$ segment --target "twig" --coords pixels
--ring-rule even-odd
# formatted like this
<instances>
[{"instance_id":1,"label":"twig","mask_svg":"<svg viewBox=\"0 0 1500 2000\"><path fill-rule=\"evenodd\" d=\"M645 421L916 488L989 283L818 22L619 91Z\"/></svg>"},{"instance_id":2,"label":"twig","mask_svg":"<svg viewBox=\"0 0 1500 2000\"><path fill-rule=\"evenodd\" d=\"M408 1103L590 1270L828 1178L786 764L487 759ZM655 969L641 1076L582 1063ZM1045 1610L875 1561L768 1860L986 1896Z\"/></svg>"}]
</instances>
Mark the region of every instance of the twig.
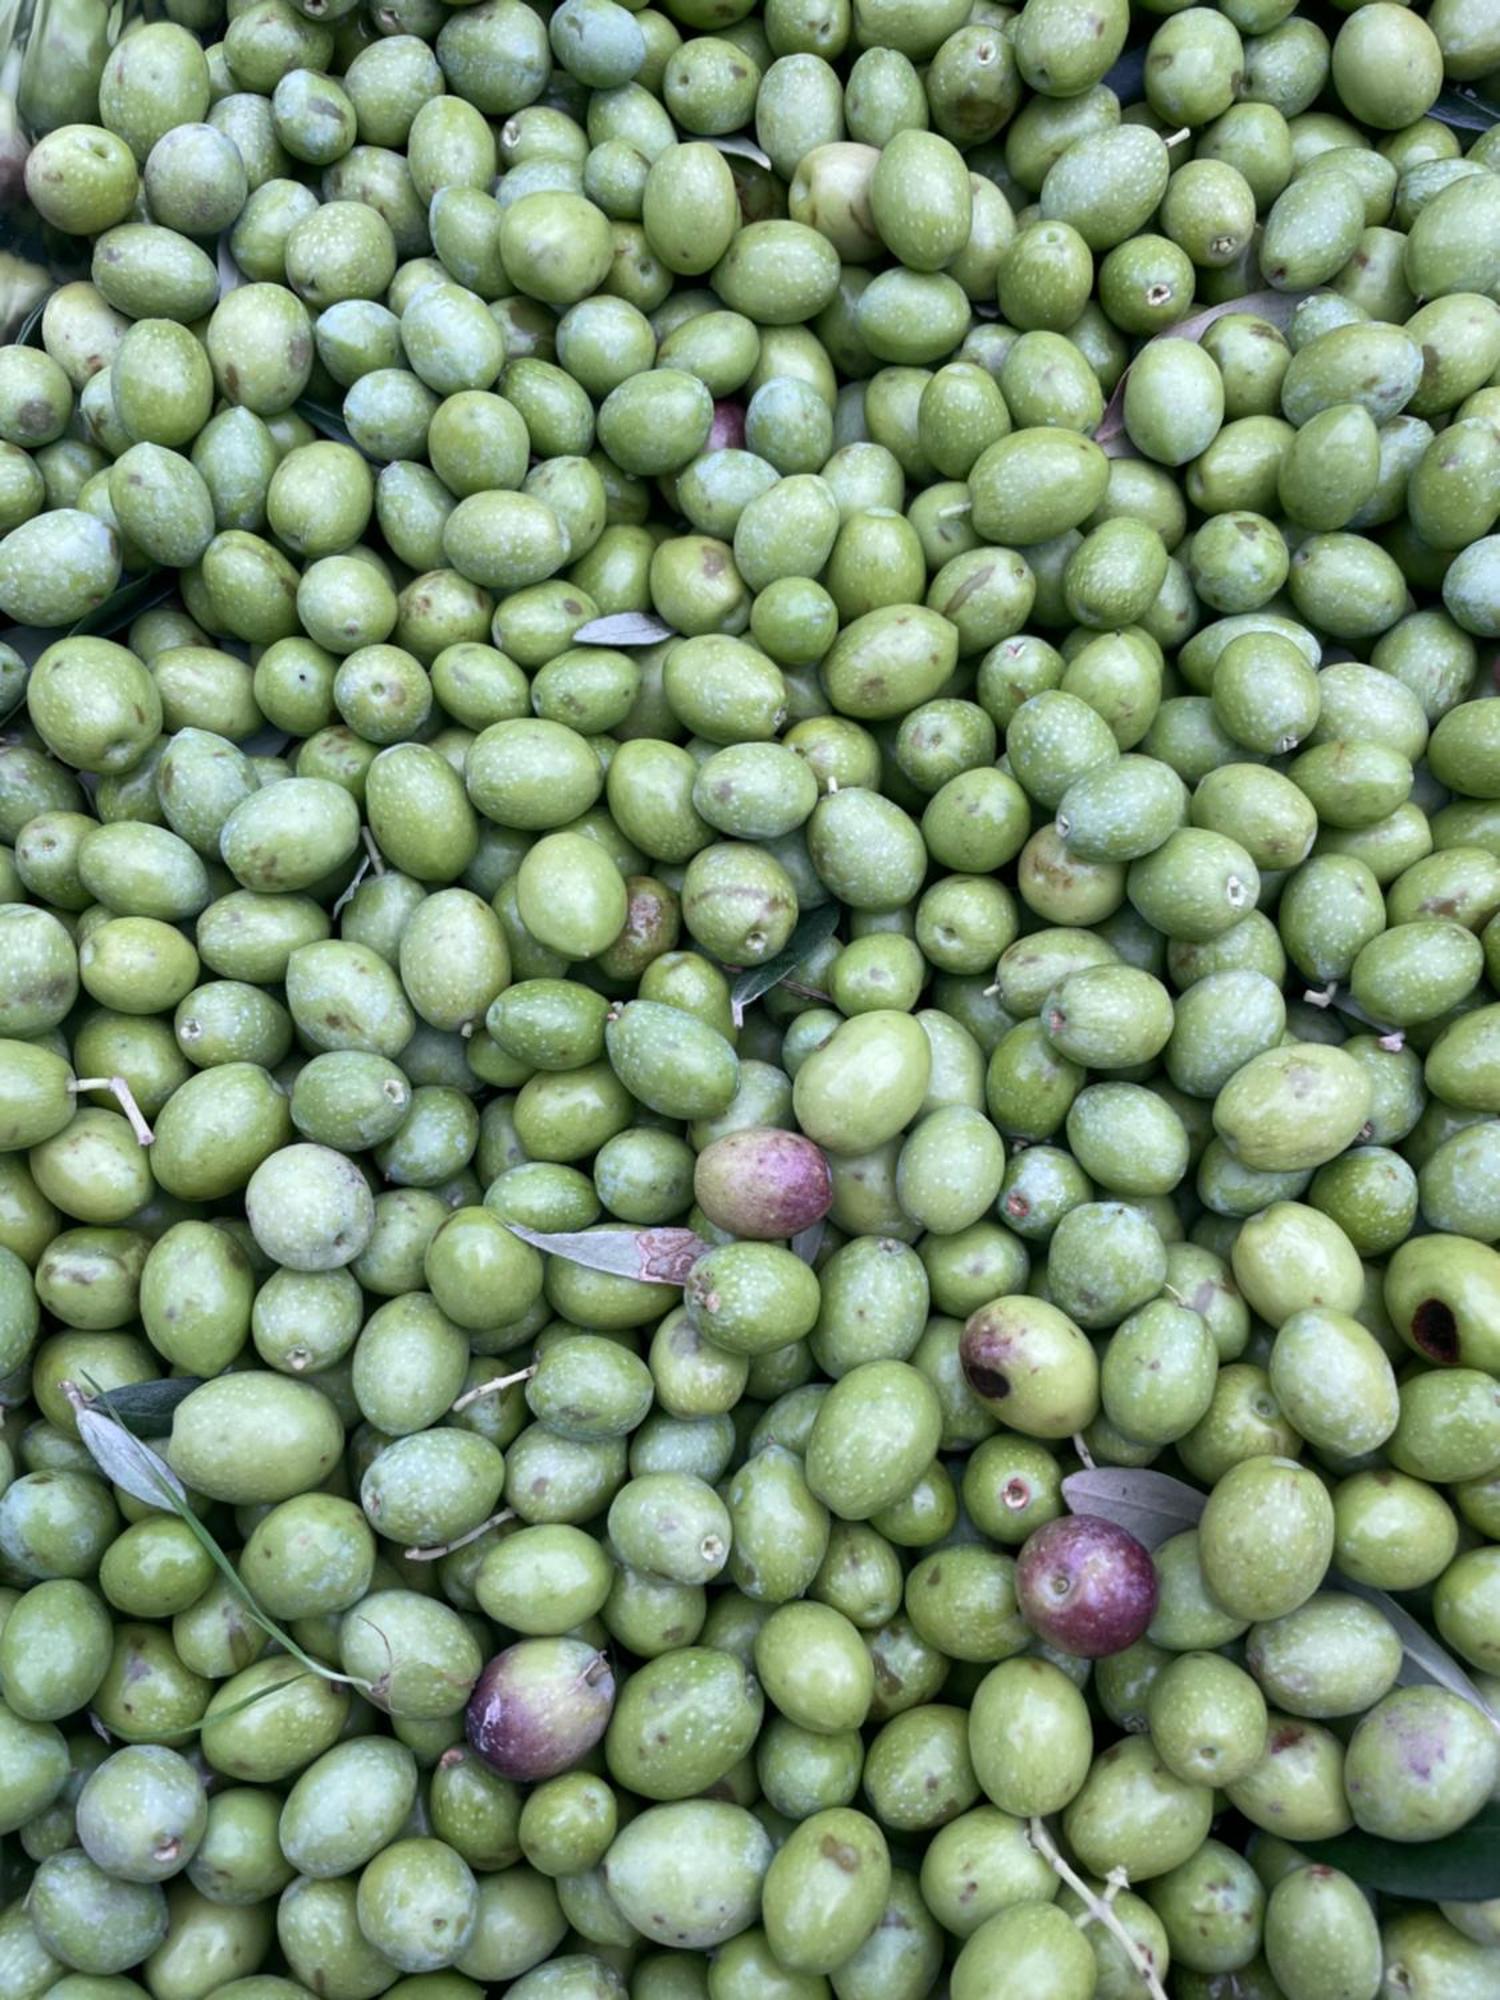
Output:
<instances>
[{"instance_id":1,"label":"twig","mask_svg":"<svg viewBox=\"0 0 1500 2000\"><path fill-rule=\"evenodd\" d=\"M1073 1434L1071 1441L1078 1456L1084 1467L1089 1470L1096 1470L1096 1462L1090 1450L1082 1433Z\"/></svg>"},{"instance_id":2,"label":"twig","mask_svg":"<svg viewBox=\"0 0 1500 2000\"><path fill-rule=\"evenodd\" d=\"M1117 1939L1136 1968L1152 2000L1167 2000L1166 1992L1156 1972L1153 1956L1128 1931L1113 1908L1113 1898L1129 1881L1123 1868L1111 1871L1106 1895L1102 1898L1094 1893L1083 1879L1064 1859L1041 1818L1033 1815L1028 1822L1029 1839L1053 1870L1084 1902L1084 1911L1076 1921L1082 1926L1096 1920Z\"/></svg>"},{"instance_id":3,"label":"twig","mask_svg":"<svg viewBox=\"0 0 1500 2000\"><path fill-rule=\"evenodd\" d=\"M144 1117L126 1080L121 1076L77 1078L73 1086L74 1094L88 1091L107 1090L114 1096L141 1146L146 1147L154 1143L154 1133Z\"/></svg>"},{"instance_id":4,"label":"twig","mask_svg":"<svg viewBox=\"0 0 1500 2000\"><path fill-rule=\"evenodd\" d=\"M487 1519L468 1532L446 1543L427 1548L409 1548L403 1552L408 1560L421 1561L431 1561L439 1559L458 1549L479 1539L491 1529L515 1517L515 1509L506 1508Z\"/></svg>"},{"instance_id":5,"label":"twig","mask_svg":"<svg viewBox=\"0 0 1500 2000\"><path fill-rule=\"evenodd\" d=\"M379 850L372 833L368 827L363 827L362 832L362 839L373 871L376 876L383 876L385 869L384 859Z\"/></svg>"},{"instance_id":6,"label":"twig","mask_svg":"<svg viewBox=\"0 0 1500 2000\"><path fill-rule=\"evenodd\" d=\"M458 1414L489 1395L496 1394L517 1383L530 1379L537 1372L534 1364L527 1368L498 1378L494 1378L472 1388L459 1397L451 1407L450 1414Z\"/></svg>"}]
</instances>

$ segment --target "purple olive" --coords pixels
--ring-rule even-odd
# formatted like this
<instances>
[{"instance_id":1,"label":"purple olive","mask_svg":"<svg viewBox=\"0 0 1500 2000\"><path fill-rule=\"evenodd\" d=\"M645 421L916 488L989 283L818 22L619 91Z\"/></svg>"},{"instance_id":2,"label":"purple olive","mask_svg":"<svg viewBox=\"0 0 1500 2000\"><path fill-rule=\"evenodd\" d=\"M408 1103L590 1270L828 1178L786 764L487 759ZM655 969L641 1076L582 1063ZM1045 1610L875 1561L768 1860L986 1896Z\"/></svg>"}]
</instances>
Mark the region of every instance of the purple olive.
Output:
<instances>
[{"instance_id":1,"label":"purple olive","mask_svg":"<svg viewBox=\"0 0 1500 2000\"><path fill-rule=\"evenodd\" d=\"M1024 1617L1043 1640L1077 1657L1096 1658L1118 1653L1142 1638L1157 1608L1157 1573L1148 1550L1122 1527L1102 1517L1070 1514L1046 1523L1025 1542L1017 1562L1016 1593Z\"/></svg>"},{"instance_id":2,"label":"purple olive","mask_svg":"<svg viewBox=\"0 0 1500 2000\"><path fill-rule=\"evenodd\" d=\"M524 1639L496 1655L482 1671L466 1709L466 1730L471 1745L490 1767L509 1780L530 1781L551 1777L572 1767L604 1737L615 1695L614 1675L604 1654L584 1642L563 1636Z\"/></svg>"},{"instance_id":3,"label":"purple olive","mask_svg":"<svg viewBox=\"0 0 1500 2000\"><path fill-rule=\"evenodd\" d=\"M704 1147L695 1166L694 1195L711 1222L738 1237L766 1240L788 1238L811 1226L827 1212L832 1200L832 1179L827 1161L820 1147L799 1134L775 1128L752 1128L732 1132Z\"/></svg>"}]
</instances>

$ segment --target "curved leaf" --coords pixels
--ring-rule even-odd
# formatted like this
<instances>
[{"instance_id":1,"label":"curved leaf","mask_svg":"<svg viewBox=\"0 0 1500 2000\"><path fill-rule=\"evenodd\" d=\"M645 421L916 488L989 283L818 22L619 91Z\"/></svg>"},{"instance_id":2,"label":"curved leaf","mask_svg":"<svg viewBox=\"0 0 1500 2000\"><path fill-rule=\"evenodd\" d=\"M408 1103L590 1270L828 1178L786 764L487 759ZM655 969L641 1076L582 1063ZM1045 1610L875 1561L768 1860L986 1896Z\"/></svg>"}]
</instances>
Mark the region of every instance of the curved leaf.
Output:
<instances>
[{"instance_id":1,"label":"curved leaf","mask_svg":"<svg viewBox=\"0 0 1500 2000\"><path fill-rule=\"evenodd\" d=\"M1375 1588L1350 1580L1334 1569L1329 1571L1326 1584L1371 1603L1385 1616L1401 1640L1404 1658L1399 1678L1400 1684L1427 1683L1439 1685L1479 1709L1488 1719L1500 1723L1499 1718L1469 1676L1434 1637L1391 1596Z\"/></svg>"},{"instance_id":2,"label":"curved leaf","mask_svg":"<svg viewBox=\"0 0 1500 2000\"><path fill-rule=\"evenodd\" d=\"M1302 291L1292 292L1265 290L1252 293L1211 306L1161 331L1137 351L1131 366L1157 341L1168 339L1198 340L1204 331L1217 320L1232 314L1242 313L1266 319L1281 328L1288 324L1297 306L1308 294ZM1123 403L1131 368L1127 368L1118 381L1094 434L1094 440L1107 449L1111 442L1123 435Z\"/></svg>"},{"instance_id":3,"label":"curved leaf","mask_svg":"<svg viewBox=\"0 0 1500 2000\"><path fill-rule=\"evenodd\" d=\"M95 1399L95 1407L106 1412L134 1436L141 1439L163 1437L170 1434L173 1414L179 1404L203 1383L201 1377L171 1377L126 1385L101 1392Z\"/></svg>"},{"instance_id":4,"label":"curved leaf","mask_svg":"<svg viewBox=\"0 0 1500 2000\"><path fill-rule=\"evenodd\" d=\"M606 1228L573 1233L539 1232L514 1222L506 1223L511 1232L544 1253L599 1271L643 1282L679 1286L685 1283L690 1270L709 1246L689 1228L669 1227L641 1230Z\"/></svg>"},{"instance_id":5,"label":"curved leaf","mask_svg":"<svg viewBox=\"0 0 1500 2000\"><path fill-rule=\"evenodd\" d=\"M1197 1525L1206 1504L1207 1495L1171 1476L1148 1469L1100 1467L1069 1475L1062 1483L1062 1493L1073 1513L1103 1516L1125 1529L1150 1550L1173 1536Z\"/></svg>"},{"instance_id":6,"label":"curved leaf","mask_svg":"<svg viewBox=\"0 0 1500 2000\"><path fill-rule=\"evenodd\" d=\"M1500 1895L1500 1807L1491 1804L1458 1832L1432 1842L1393 1842L1357 1830L1324 1842L1298 1843L1298 1851L1311 1861L1339 1868L1365 1887L1411 1899L1481 1901Z\"/></svg>"},{"instance_id":7,"label":"curved leaf","mask_svg":"<svg viewBox=\"0 0 1500 2000\"><path fill-rule=\"evenodd\" d=\"M737 975L731 990L731 1005L736 1026L742 1023L745 1010L757 999L793 976L808 956L835 933L842 914L838 904L826 903L800 916L784 950L762 964L744 969Z\"/></svg>"},{"instance_id":8,"label":"curved leaf","mask_svg":"<svg viewBox=\"0 0 1500 2000\"><path fill-rule=\"evenodd\" d=\"M86 1405L75 1412L80 1438L105 1477L114 1485L151 1508L191 1511L184 1486L169 1466L118 1421Z\"/></svg>"},{"instance_id":9,"label":"curved leaf","mask_svg":"<svg viewBox=\"0 0 1500 2000\"><path fill-rule=\"evenodd\" d=\"M649 647L678 636L674 629L653 614L638 612L623 612L602 616L590 621L575 632L573 641L592 645L616 647Z\"/></svg>"},{"instance_id":10,"label":"curved leaf","mask_svg":"<svg viewBox=\"0 0 1500 2000\"><path fill-rule=\"evenodd\" d=\"M176 572L157 568L122 585L70 628L70 636L111 636L130 624L140 613L161 603L174 594L176 586Z\"/></svg>"}]
</instances>

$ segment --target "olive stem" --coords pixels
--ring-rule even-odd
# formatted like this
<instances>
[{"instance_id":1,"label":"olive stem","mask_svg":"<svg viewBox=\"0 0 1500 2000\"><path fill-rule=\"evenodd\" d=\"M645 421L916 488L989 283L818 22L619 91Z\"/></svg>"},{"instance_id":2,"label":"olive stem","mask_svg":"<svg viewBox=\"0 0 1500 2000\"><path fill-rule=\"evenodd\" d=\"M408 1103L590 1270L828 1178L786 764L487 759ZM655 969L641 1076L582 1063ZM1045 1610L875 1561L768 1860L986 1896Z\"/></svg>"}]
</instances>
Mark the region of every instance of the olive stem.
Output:
<instances>
[{"instance_id":1,"label":"olive stem","mask_svg":"<svg viewBox=\"0 0 1500 2000\"><path fill-rule=\"evenodd\" d=\"M457 1399L451 1407L450 1414L457 1414L489 1395L498 1393L515 1384L530 1379L537 1372L534 1364L524 1369L498 1378L493 1378L467 1391Z\"/></svg>"},{"instance_id":2,"label":"olive stem","mask_svg":"<svg viewBox=\"0 0 1500 2000\"><path fill-rule=\"evenodd\" d=\"M446 1543L427 1548L410 1547L403 1552L408 1560L421 1561L434 1561L479 1539L492 1528L514 1518L516 1510L506 1507L466 1533Z\"/></svg>"},{"instance_id":3,"label":"olive stem","mask_svg":"<svg viewBox=\"0 0 1500 2000\"><path fill-rule=\"evenodd\" d=\"M144 1117L126 1080L122 1076L76 1078L72 1087L75 1093L96 1090L107 1090L114 1096L131 1127L139 1144L144 1147L154 1144L154 1133Z\"/></svg>"},{"instance_id":4,"label":"olive stem","mask_svg":"<svg viewBox=\"0 0 1500 2000\"><path fill-rule=\"evenodd\" d=\"M385 873L385 865L370 828L366 827L361 830L363 843L373 872L378 877Z\"/></svg>"},{"instance_id":5,"label":"olive stem","mask_svg":"<svg viewBox=\"0 0 1500 2000\"><path fill-rule=\"evenodd\" d=\"M1093 1921L1099 1922L1118 1940L1137 1969L1151 2000L1167 2000L1167 1995L1156 1973L1152 1957L1127 1930L1112 1907L1112 1898L1129 1879L1122 1870L1111 1871L1106 1899L1097 1896L1078 1873L1065 1861L1041 1818L1033 1815L1028 1822L1029 1838L1053 1870L1084 1902L1084 1910L1075 1921L1082 1927Z\"/></svg>"},{"instance_id":6,"label":"olive stem","mask_svg":"<svg viewBox=\"0 0 1500 2000\"><path fill-rule=\"evenodd\" d=\"M1096 1470L1096 1462L1082 1434L1073 1434L1071 1441L1078 1456L1084 1467L1088 1470Z\"/></svg>"}]
</instances>

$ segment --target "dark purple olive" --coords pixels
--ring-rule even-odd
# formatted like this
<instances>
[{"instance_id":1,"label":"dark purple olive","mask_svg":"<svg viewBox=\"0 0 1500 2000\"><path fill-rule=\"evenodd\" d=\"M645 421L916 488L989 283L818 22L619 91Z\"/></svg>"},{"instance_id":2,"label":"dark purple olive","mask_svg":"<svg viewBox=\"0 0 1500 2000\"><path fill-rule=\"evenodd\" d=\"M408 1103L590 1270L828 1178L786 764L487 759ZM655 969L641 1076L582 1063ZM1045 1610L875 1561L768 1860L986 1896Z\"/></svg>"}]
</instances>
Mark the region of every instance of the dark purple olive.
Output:
<instances>
[{"instance_id":1,"label":"dark purple olive","mask_svg":"<svg viewBox=\"0 0 1500 2000\"><path fill-rule=\"evenodd\" d=\"M615 1695L615 1678L605 1655L584 1642L563 1636L524 1639L496 1655L482 1671L466 1709L466 1730L471 1745L490 1767L508 1779L524 1782L548 1778L572 1767L600 1741L608 1725Z\"/></svg>"},{"instance_id":2,"label":"dark purple olive","mask_svg":"<svg viewBox=\"0 0 1500 2000\"><path fill-rule=\"evenodd\" d=\"M1143 1636L1155 1613L1158 1590L1156 1571L1149 1551L1122 1527L1102 1517L1069 1514L1042 1525L1024 1544L1017 1563L1016 1588L1022 1614L1039 1636L1062 1651L1084 1658L1098 1658L1124 1650Z\"/></svg>"},{"instance_id":3,"label":"dark purple olive","mask_svg":"<svg viewBox=\"0 0 1500 2000\"><path fill-rule=\"evenodd\" d=\"M832 1202L831 1172L821 1148L800 1134L773 1128L750 1128L732 1132L706 1146L696 1159L694 1195L709 1220L737 1237L769 1240L791 1237L821 1219Z\"/></svg>"}]
</instances>

